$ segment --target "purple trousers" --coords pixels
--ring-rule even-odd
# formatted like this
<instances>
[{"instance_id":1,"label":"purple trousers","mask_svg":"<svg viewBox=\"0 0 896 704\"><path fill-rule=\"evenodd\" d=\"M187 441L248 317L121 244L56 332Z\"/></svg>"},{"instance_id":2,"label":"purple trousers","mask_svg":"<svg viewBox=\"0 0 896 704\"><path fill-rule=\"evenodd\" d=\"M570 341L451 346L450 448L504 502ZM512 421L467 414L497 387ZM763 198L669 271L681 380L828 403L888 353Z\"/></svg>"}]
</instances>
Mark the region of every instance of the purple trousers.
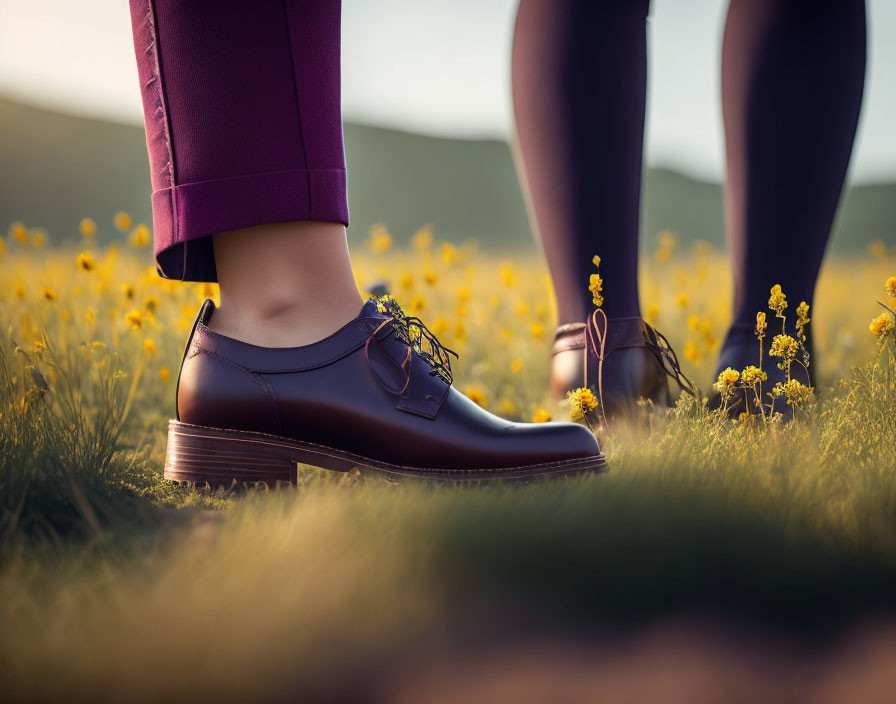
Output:
<instances>
[{"instance_id":1,"label":"purple trousers","mask_svg":"<svg viewBox=\"0 0 896 704\"><path fill-rule=\"evenodd\" d=\"M155 258L162 277L193 281L217 281L211 237L213 233L275 222L306 220L348 223L345 164L340 107L340 0L130 0L133 34L142 95L151 174Z\"/></svg>"}]
</instances>

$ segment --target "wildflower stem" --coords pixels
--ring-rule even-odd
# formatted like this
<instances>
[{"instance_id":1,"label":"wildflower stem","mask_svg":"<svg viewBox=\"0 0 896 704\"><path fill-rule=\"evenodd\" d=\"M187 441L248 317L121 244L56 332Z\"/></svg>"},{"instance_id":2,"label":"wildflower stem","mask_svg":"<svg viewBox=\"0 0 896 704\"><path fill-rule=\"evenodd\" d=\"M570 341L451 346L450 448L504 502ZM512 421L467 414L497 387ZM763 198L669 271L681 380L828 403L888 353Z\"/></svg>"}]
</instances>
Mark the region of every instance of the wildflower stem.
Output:
<instances>
[{"instance_id":1,"label":"wildflower stem","mask_svg":"<svg viewBox=\"0 0 896 704\"><path fill-rule=\"evenodd\" d=\"M146 365L147 355L144 353L134 373L124 406L119 417L119 423L116 432L116 436L123 429L137 395L142 374Z\"/></svg>"},{"instance_id":2,"label":"wildflower stem","mask_svg":"<svg viewBox=\"0 0 896 704\"><path fill-rule=\"evenodd\" d=\"M761 335L759 338L759 369L761 373L763 370L763 339ZM760 373L758 385L759 385L759 389L757 398L761 397L762 393L762 377ZM762 405L760 401L760 408L762 408ZM755 392L755 386L754 389Z\"/></svg>"},{"instance_id":3,"label":"wildflower stem","mask_svg":"<svg viewBox=\"0 0 896 704\"><path fill-rule=\"evenodd\" d=\"M762 416L763 422L764 427L767 427L767 421L763 405L761 401L760 395L761 391L761 380L759 383L759 390L758 392L755 384L753 387L753 391L756 398L759 409Z\"/></svg>"}]
</instances>

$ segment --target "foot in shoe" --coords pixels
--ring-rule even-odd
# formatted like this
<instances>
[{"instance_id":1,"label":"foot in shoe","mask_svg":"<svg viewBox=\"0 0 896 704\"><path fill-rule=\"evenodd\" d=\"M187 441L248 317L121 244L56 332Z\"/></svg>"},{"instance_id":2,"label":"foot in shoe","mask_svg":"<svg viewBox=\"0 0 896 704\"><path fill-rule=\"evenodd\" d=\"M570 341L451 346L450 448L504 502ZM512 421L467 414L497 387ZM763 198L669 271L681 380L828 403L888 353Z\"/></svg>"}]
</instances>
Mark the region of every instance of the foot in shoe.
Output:
<instances>
[{"instance_id":1,"label":"foot in shoe","mask_svg":"<svg viewBox=\"0 0 896 704\"><path fill-rule=\"evenodd\" d=\"M603 404L607 418L630 412L639 400L650 400L655 406L666 407L671 401L668 380L669 376L690 387L690 383L681 374L676 357L663 336L639 317L619 318L607 318L597 309L586 323L565 325L558 328L553 351L551 384L555 395L562 396L569 390L582 386L592 388Z\"/></svg>"},{"instance_id":2,"label":"foot in shoe","mask_svg":"<svg viewBox=\"0 0 896 704\"><path fill-rule=\"evenodd\" d=\"M721 349L716 372L716 376L727 368L740 371L751 365L759 367L760 363L760 343L756 336L754 324L735 324L730 327ZM768 395L772 390L776 383L787 381L787 371L778 368L777 364L781 359L769 355L773 335L766 334L762 344L762 370L769 376L761 385L760 397L767 410L771 400ZM745 411L758 414L759 410L755 404L755 395L748 394L746 399L742 396L731 398L728 403L729 415L736 417ZM814 386L814 376L813 367L809 366L809 371L802 365L795 362L790 367L791 377L808 386ZM786 421L792 417L792 410L783 398L778 398L773 410L782 412ZM723 403L718 391L709 396L708 407L719 408ZM812 342L807 330L807 340L805 345L811 356Z\"/></svg>"},{"instance_id":3,"label":"foot in shoe","mask_svg":"<svg viewBox=\"0 0 896 704\"><path fill-rule=\"evenodd\" d=\"M451 481L472 481L565 475L603 469L607 463L589 429L573 423L522 424L506 421L483 410L453 387L449 351L443 348L418 318L407 317L394 302L369 300L356 318L332 335L314 344L291 348L265 348L220 335L207 327L215 306L207 300L199 314L186 349L178 383L178 420L170 421L165 476L171 480L225 484L235 481L295 481L296 462L344 472L356 467L363 472L391 477L411 476Z\"/></svg>"}]
</instances>

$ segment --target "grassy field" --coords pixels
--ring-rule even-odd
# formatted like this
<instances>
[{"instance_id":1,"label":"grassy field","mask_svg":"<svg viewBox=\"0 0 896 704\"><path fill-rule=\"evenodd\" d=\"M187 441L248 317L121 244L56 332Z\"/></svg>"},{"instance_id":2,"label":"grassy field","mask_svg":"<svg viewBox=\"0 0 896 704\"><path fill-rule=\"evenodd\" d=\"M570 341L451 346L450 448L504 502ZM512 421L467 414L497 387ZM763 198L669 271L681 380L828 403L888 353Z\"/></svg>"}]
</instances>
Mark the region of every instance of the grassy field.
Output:
<instances>
[{"instance_id":1,"label":"grassy field","mask_svg":"<svg viewBox=\"0 0 896 704\"><path fill-rule=\"evenodd\" d=\"M354 698L431 701L459 686L441 674L444 666L511 668L525 683L551 653L597 653L663 623L711 623L728 634L759 631L776 643L841 643L861 629L887 627L896 599L896 379L891 332L883 345L868 329L896 260L882 245L864 256L827 262L812 318L820 387L791 424L736 423L687 401L667 412L645 408L641 420L600 433L612 469L604 475L520 486L439 487L413 482L394 485L306 469L297 488L203 491L169 485L161 479L167 419L172 415L175 378L186 334L202 298L216 295L215 286L163 282L152 269L145 230L120 217L121 244L99 249L88 234L75 250L42 246L43 234L15 225L3 240L0 265L0 662L2 698L57 700L64 697L142 701L186 698L223 701ZM548 398L547 367L554 320L548 278L541 260L480 253L474 246L440 242L424 229L400 252L380 228L355 260L361 290L386 283L406 309L422 317L446 345L459 351L456 385L498 415L516 419L567 419L569 410ZM706 246L680 253L668 234L646 258L642 284L645 312L680 352L686 372L709 390L730 304L727 261ZM722 649L703 646L694 657L718 663ZM814 661L814 670L836 680L829 662ZM537 700L531 687L515 701Z\"/></svg>"}]
</instances>

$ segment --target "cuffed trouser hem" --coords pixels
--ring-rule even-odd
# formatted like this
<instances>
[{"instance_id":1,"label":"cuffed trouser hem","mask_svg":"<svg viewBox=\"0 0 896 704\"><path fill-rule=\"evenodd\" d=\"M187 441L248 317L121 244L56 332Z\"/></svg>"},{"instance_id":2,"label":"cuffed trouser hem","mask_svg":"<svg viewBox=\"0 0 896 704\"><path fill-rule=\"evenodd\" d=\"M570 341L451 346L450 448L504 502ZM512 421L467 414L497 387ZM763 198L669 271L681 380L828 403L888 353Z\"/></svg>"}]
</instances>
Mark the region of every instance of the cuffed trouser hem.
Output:
<instances>
[{"instance_id":1,"label":"cuffed trouser hem","mask_svg":"<svg viewBox=\"0 0 896 704\"><path fill-rule=\"evenodd\" d=\"M346 174L344 169L322 169L318 170L288 170L183 184L157 191L152 194L155 254L161 276L188 281L217 281L210 236L219 232L250 227L269 223L308 220L349 224L346 197Z\"/></svg>"},{"instance_id":2,"label":"cuffed trouser hem","mask_svg":"<svg viewBox=\"0 0 896 704\"><path fill-rule=\"evenodd\" d=\"M212 2L185 2L181 0L130 0L136 59L141 88L151 176L156 262L163 277L193 281L218 281L211 235L269 223L302 220L348 223L344 151L340 104L340 0L216 0Z\"/></svg>"}]
</instances>

